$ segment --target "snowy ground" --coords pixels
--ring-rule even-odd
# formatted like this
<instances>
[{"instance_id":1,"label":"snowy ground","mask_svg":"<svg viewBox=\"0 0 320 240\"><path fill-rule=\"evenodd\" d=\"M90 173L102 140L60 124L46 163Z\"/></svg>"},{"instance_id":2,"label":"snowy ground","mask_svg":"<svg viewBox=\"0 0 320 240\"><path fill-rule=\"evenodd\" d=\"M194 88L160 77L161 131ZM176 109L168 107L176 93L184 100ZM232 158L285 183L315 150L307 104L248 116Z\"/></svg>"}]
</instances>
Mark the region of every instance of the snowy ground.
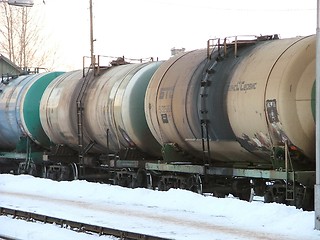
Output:
<instances>
[{"instance_id":1,"label":"snowy ground","mask_svg":"<svg viewBox=\"0 0 320 240\"><path fill-rule=\"evenodd\" d=\"M307 212L279 204L266 204L255 201L250 203L232 198L221 199L209 196L205 196L182 190L173 189L166 192L161 192L142 189L129 189L103 184L91 183L84 181L58 182L26 176L15 176L4 174L0 176L0 206L31 211L52 216L109 227L114 227L130 231L139 232L174 239L194 239L231 240L258 239L269 240L274 239L285 240L320 240L320 231L314 230L314 212ZM0 219L0 234L14 237L18 239L49 239L89 239L116 239L108 236L89 235L75 232L52 225L27 222L3 216Z\"/></svg>"}]
</instances>

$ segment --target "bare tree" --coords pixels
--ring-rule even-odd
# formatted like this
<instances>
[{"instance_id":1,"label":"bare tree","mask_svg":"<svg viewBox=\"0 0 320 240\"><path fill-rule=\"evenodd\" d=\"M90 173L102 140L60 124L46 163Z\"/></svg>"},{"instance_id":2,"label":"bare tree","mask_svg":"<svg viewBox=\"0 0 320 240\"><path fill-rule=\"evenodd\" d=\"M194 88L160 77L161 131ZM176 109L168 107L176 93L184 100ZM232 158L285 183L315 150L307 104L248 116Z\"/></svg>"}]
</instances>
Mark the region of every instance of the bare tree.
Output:
<instances>
[{"instance_id":1,"label":"bare tree","mask_svg":"<svg viewBox=\"0 0 320 240\"><path fill-rule=\"evenodd\" d=\"M37 67L52 68L56 53L55 48L46 48L46 40L49 37L44 35L44 31L41 31L43 22L40 15L32 8L11 6L6 3L2 3L0 13L0 52L7 55L9 59L22 68L29 67Z\"/></svg>"}]
</instances>

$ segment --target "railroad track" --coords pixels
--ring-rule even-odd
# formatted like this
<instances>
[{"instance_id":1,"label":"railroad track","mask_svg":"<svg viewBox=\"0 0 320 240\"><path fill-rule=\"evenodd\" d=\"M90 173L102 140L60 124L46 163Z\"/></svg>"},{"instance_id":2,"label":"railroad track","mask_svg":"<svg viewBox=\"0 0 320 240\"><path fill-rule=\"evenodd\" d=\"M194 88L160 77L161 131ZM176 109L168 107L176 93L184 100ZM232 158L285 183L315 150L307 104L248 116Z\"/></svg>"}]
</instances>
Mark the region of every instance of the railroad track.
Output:
<instances>
[{"instance_id":1,"label":"railroad track","mask_svg":"<svg viewBox=\"0 0 320 240\"><path fill-rule=\"evenodd\" d=\"M17 240L19 239L14 238L4 235L0 235L0 240Z\"/></svg>"},{"instance_id":2,"label":"railroad track","mask_svg":"<svg viewBox=\"0 0 320 240\"><path fill-rule=\"evenodd\" d=\"M169 240L168 238L164 238L156 236L132 232L116 229L100 226L69 220L30 212L13 209L2 207L0 207L0 215L11 216L15 218L21 219L29 221L43 222L43 223L60 225L61 227L69 229L74 231L88 233L95 233L101 235L111 235L119 238L125 240ZM7 236L1 236L0 234L0 239L14 239Z\"/></svg>"}]
</instances>

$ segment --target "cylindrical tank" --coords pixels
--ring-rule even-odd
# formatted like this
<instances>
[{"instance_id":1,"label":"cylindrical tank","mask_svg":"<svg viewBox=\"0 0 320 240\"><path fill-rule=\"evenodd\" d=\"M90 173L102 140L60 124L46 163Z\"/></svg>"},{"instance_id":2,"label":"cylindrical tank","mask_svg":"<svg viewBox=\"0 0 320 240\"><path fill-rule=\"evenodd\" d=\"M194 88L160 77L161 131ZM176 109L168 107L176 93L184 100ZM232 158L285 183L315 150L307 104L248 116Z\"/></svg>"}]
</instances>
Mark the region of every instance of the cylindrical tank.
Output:
<instances>
[{"instance_id":1,"label":"cylindrical tank","mask_svg":"<svg viewBox=\"0 0 320 240\"><path fill-rule=\"evenodd\" d=\"M40 103L40 119L44 130L52 142L56 144L65 144L76 149L77 149L78 145L77 115L77 105L76 101L83 81L83 74L82 70L78 70L65 73L56 78L47 88L44 93Z\"/></svg>"},{"instance_id":2,"label":"cylindrical tank","mask_svg":"<svg viewBox=\"0 0 320 240\"><path fill-rule=\"evenodd\" d=\"M147 89L145 108L148 125L159 143L163 145L167 143L173 143L177 145L183 150L201 158L203 152L209 151L212 159L238 165L260 164L268 168L271 164L270 159L272 148L281 145L286 141L291 148L302 152L311 159L314 155L314 121L312 113L312 91L315 78L315 36L309 37L280 40L254 41L240 41L235 52L235 44L228 45L227 51L215 51L209 59L205 51L199 50L182 54L167 61L156 71Z\"/></svg>"},{"instance_id":3,"label":"cylindrical tank","mask_svg":"<svg viewBox=\"0 0 320 240\"><path fill-rule=\"evenodd\" d=\"M211 157L217 160L224 161L257 161L256 157L242 148L237 141L230 127L226 111L225 101L228 79L235 65L233 57L228 60L217 62L218 52L214 52L211 59L207 59L207 50L196 50L173 57L160 66L150 81L146 94L145 109L148 124L151 131L159 143L163 145L169 143L173 143L181 149L198 157L201 159L203 150L208 150L206 141L205 144L206 149L202 149L202 137L207 139L206 130L208 133L208 140L210 147ZM201 125L206 120L208 129L201 130Z\"/></svg>"},{"instance_id":4,"label":"cylindrical tank","mask_svg":"<svg viewBox=\"0 0 320 240\"><path fill-rule=\"evenodd\" d=\"M50 82L63 72L51 72L25 76L21 76L15 79L10 80L7 84L2 84L0 94L0 148L5 149L14 149L22 136L28 136L35 142L44 147L49 147L50 142L47 136L43 130L40 122L39 107L40 100L44 91Z\"/></svg>"},{"instance_id":5,"label":"cylindrical tank","mask_svg":"<svg viewBox=\"0 0 320 240\"><path fill-rule=\"evenodd\" d=\"M185 139L193 139L198 137L200 133L200 122L197 109L200 83L199 74L201 75L203 69L198 67L206 58L205 51L191 51L172 58L162 64L153 76L149 84L146 95L145 108L147 122L152 133L160 144L169 143L176 143L182 148L192 150ZM195 77L197 70L198 72Z\"/></svg>"},{"instance_id":6,"label":"cylindrical tank","mask_svg":"<svg viewBox=\"0 0 320 240\"><path fill-rule=\"evenodd\" d=\"M91 79L83 99L83 121L84 145L89 144L89 142L96 142L91 152L103 152L112 151L117 152L125 148L138 147L143 151L155 155L160 155L160 147L150 132L147 126L143 109L144 103L145 90L152 75L159 66L161 62L151 62L153 63L136 64L132 64L117 66L104 70L97 76ZM52 141L57 144L65 144L74 149L78 149L77 108L76 100L80 90L83 81L82 76L82 71L76 71L60 75L47 89L41 101L41 122L45 131Z\"/></svg>"},{"instance_id":7,"label":"cylindrical tank","mask_svg":"<svg viewBox=\"0 0 320 240\"><path fill-rule=\"evenodd\" d=\"M141 150L154 156L160 155L160 146L154 138L151 133L146 122L144 110L144 99L147 86L153 74L162 62L153 62L142 64L132 64L115 67L107 71L91 83L87 91L85 102L85 110L86 108L85 120L88 131L93 140L106 150L109 146L110 150L116 152L124 148L137 147ZM107 129L109 133L107 137Z\"/></svg>"},{"instance_id":8,"label":"cylindrical tank","mask_svg":"<svg viewBox=\"0 0 320 240\"><path fill-rule=\"evenodd\" d=\"M314 145L315 124L312 113L312 89L315 79L315 36L269 41L257 47L240 63L232 77L229 88L227 102L229 119L233 130L238 139L247 150L253 152L270 151L272 147L283 146L286 140L290 148L300 151L309 158L314 159L315 152Z\"/></svg>"}]
</instances>

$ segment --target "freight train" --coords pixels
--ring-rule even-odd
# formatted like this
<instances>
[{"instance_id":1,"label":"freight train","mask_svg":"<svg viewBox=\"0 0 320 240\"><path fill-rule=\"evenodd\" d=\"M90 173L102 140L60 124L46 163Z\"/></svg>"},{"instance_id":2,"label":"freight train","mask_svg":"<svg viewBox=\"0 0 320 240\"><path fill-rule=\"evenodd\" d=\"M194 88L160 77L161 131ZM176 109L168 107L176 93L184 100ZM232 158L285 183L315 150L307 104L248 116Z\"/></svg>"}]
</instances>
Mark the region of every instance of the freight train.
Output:
<instances>
[{"instance_id":1,"label":"freight train","mask_svg":"<svg viewBox=\"0 0 320 240\"><path fill-rule=\"evenodd\" d=\"M231 194L247 201L254 194L264 196L265 202L285 203L306 209L313 209L313 187L315 180L315 36L279 39L277 34L250 38L234 37L208 40L206 48L178 54L166 61L127 64L123 59L112 62L111 66L101 67L95 63L84 69L70 72L54 72L9 78L3 78L0 88L0 154L1 172L26 173L57 180L83 179L108 182L128 187L146 187L161 190L180 188L221 197Z\"/></svg>"}]
</instances>

